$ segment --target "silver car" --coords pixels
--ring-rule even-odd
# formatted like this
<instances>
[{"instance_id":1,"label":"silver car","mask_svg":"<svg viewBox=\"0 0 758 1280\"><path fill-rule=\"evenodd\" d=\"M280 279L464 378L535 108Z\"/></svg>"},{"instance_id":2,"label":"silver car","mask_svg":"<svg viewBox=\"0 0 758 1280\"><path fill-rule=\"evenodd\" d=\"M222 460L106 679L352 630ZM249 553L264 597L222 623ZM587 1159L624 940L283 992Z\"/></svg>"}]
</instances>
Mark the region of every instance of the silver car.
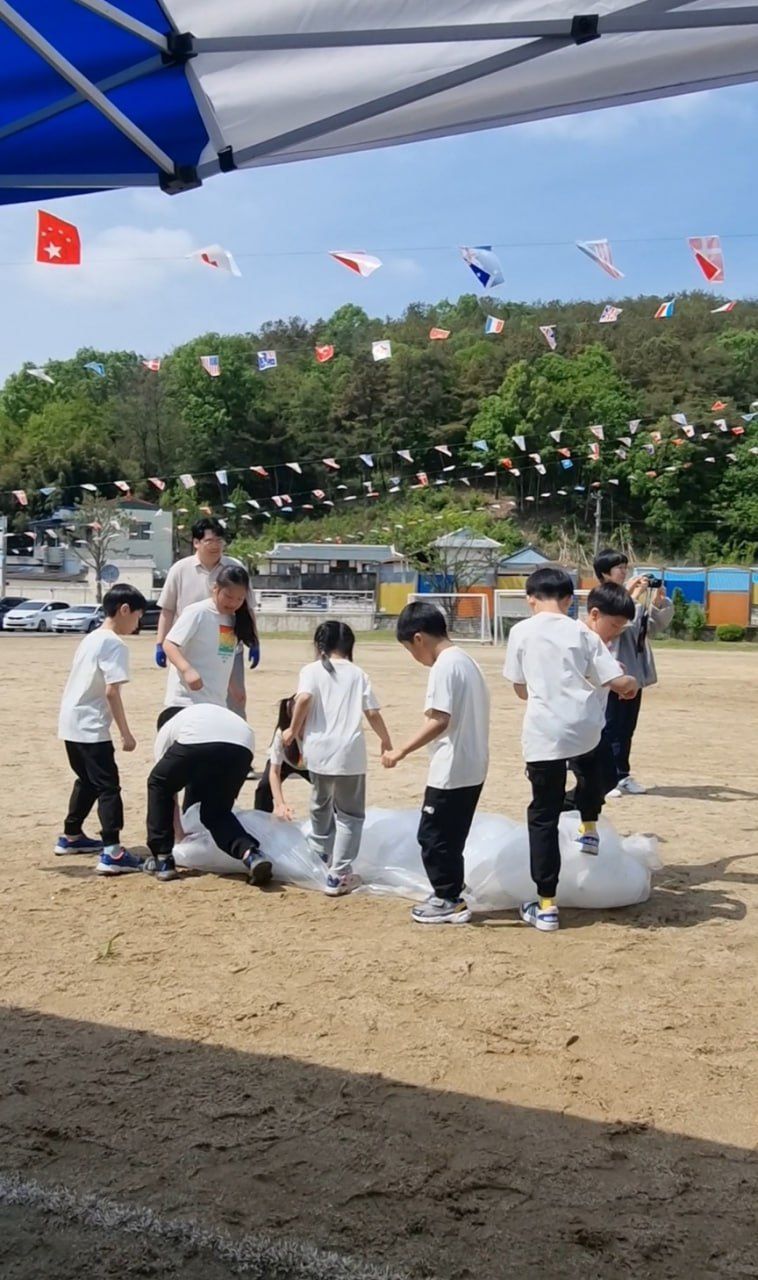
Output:
<instances>
[{"instance_id":1,"label":"silver car","mask_svg":"<svg viewBox=\"0 0 758 1280\"><path fill-rule=\"evenodd\" d=\"M105 616L101 606L93 604L73 605L57 613L54 619L52 628L56 633L71 632L81 632L88 633L98 628L101 624Z\"/></svg>"},{"instance_id":2,"label":"silver car","mask_svg":"<svg viewBox=\"0 0 758 1280\"><path fill-rule=\"evenodd\" d=\"M57 601L27 601L11 609L5 616L3 629L9 631L18 631L22 630L43 632L51 630L59 612L70 607L69 602Z\"/></svg>"}]
</instances>

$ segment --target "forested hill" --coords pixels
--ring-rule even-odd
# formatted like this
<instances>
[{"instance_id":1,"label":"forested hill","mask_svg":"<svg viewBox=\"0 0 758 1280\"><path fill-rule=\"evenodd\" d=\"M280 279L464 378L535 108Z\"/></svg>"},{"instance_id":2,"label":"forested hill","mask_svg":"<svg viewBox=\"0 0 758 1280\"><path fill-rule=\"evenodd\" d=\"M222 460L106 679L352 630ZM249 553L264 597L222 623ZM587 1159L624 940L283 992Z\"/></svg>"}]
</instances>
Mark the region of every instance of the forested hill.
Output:
<instances>
[{"instance_id":1,"label":"forested hill","mask_svg":"<svg viewBox=\"0 0 758 1280\"><path fill-rule=\"evenodd\" d=\"M497 489L517 502L516 516L534 528L587 523L587 496L597 482L608 497L603 521L628 526L638 546L654 545L667 554L754 559L758 540L758 434L758 419L749 420L758 392L758 302L742 301L730 313L712 314L724 297L695 293L678 297L672 319L654 319L660 298L616 299L622 313L615 324L600 324L601 303L548 301L529 306L469 295L434 305L414 304L398 319L372 318L353 304L310 326L298 318L266 324L257 334L204 335L168 353L80 350L74 359L44 366L52 384L21 370L8 378L0 396L0 504L19 529L27 517L81 496L81 483L96 484L104 496L118 496L113 480L127 481L141 497L158 497L147 477L166 480L163 501L181 505L179 475L190 472L197 484L187 498L219 508L225 499L230 520L238 521L247 496L260 506L246 506L249 531L281 537L278 496L287 495L297 519L334 518L343 498L372 491L401 503L409 485L441 481L469 500ZM389 339L392 358L375 362L370 344ZM256 352L276 350L277 367L259 371ZM221 375L210 378L199 357L218 355ZM486 315L506 320L502 334L484 334ZM539 326L555 326L557 350L551 353ZM334 357L319 364L314 347L333 346ZM163 355L159 372L146 368L142 360ZM22 509L11 491L25 490L29 505ZM215 473L228 470L228 488L220 489ZM344 511L357 514L367 500L362 496ZM444 340L429 339L432 327L450 332ZM340 469L325 467L323 458L334 458Z\"/></svg>"}]
</instances>

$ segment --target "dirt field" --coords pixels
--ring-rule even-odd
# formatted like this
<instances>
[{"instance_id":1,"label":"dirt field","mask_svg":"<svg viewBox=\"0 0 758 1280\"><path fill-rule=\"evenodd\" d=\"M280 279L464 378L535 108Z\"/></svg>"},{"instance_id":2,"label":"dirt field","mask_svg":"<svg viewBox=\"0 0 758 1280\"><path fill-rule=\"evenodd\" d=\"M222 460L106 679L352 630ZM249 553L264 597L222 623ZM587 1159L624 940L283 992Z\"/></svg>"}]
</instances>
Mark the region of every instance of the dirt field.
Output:
<instances>
[{"instance_id":1,"label":"dirt field","mask_svg":"<svg viewBox=\"0 0 758 1280\"><path fill-rule=\"evenodd\" d=\"M258 892L237 881L188 876L163 887L143 876L103 883L80 861L52 856L71 781L55 733L58 700L75 642L66 637L0 637L0 762L5 818L0 856L0 1132L2 1172L196 1220L238 1235L259 1231L327 1248L415 1277L758 1277L755 1249L756 1168L750 1154L758 1132L755 909L758 904L758 652L662 651L659 688L646 695L635 752L636 772L654 791L615 803L619 829L657 832L665 865L648 904L613 914L564 913L561 933L548 940L502 916L459 930L414 930L401 900L330 900L290 888ZM71 1224L55 1232L45 1214L0 1209L0 1273L9 1278L230 1275L148 1242L98 1243ZM133 682L125 698L139 751L121 760L130 844L143 845L144 784L165 677L151 666L153 641L133 641ZM499 677L502 651L481 651L493 692L493 762L481 807L518 816L528 797L519 756L520 706ZM420 718L425 673L390 642L366 644L355 656L369 670L397 739ZM247 679L261 763L278 698L290 691L307 652L302 641L267 641L262 668ZM369 801L393 807L416 806L426 763L418 756L389 774L372 765ZM307 788L294 779L288 793L304 813Z\"/></svg>"}]
</instances>

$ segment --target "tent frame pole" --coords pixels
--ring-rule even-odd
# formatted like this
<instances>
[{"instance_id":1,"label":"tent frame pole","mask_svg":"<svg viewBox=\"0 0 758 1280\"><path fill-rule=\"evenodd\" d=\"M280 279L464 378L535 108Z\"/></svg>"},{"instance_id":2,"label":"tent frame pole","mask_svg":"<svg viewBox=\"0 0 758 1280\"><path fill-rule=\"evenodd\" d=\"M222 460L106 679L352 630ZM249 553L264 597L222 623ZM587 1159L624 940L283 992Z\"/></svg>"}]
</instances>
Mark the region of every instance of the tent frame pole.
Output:
<instances>
[{"instance_id":1,"label":"tent frame pole","mask_svg":"<svg viewBox=\"0 0 758 1280\"><path fill-rule=\"evenodd\" d=\"M152 44L165 53L168 51L168 43L165 35L126 13L120 8L106 0L73 0L73 2L105 19L114 25L132 33L148 43Z\"/></svg>"}]
</instances>

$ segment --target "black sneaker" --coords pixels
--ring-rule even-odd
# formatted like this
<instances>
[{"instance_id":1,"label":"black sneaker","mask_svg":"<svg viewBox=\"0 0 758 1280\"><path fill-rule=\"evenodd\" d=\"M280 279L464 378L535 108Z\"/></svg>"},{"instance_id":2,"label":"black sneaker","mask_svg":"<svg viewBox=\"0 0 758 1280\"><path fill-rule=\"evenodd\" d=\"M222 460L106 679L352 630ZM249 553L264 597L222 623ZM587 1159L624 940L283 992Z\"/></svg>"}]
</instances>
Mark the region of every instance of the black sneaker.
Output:
<instances>
[{"instance_id":1,"label":"black sneaker","mask_svg":"<svg viewBox=\"0 0 758 1280\"><path fill-rule=\"evenodd\" d=\"M164 882L172 880L178 877L178 873L173 855L172 853L167 855L151 856L146 859L144 865L144 871L148 874L154 875L157 880Z\"/></svg>"},{"instance_id":2,"label":"black sneaker","mask_svg":"<svg viewBox=\"0 0 758 1280\"><path fill-rule=\"evenodd\" d=\"M242 859L243 863L247 870L249 882L254 885L261 886L269 882L273 875L273 869L271 861L258 850L251 849Z\"/></svg>"}]
</instances>

